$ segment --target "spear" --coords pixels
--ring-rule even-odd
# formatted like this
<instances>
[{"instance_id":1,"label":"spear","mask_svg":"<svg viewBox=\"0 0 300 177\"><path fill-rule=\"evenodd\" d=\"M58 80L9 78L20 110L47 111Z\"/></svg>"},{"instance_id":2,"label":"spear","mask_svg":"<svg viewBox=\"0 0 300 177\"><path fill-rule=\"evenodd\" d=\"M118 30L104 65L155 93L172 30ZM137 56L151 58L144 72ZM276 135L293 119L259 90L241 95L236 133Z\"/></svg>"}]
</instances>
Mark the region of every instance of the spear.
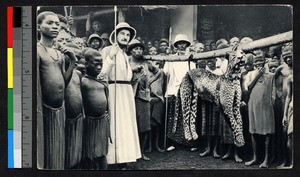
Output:
<instances>
[{"instance_id":1,"label":"spear","mask_svg":"<svg viewBox=\"0 0 300 177\"><path fill-rule=\"evenodd\" d=\"M115 92L114 103L114 122L115 136L114 140L115 146L115 168L117 168L117 151L116 136L117 136L116 133L116 121L117 123L116 118L116 109L117 93L116 84L117 78L117 74L116 70L117 68L116 61L116 57L115 59L115 64L114 62L115 68L115 79L114 83L115 89L114 87ZM117 39L117 35L116 33L117 33L116 29L117 23L117 6L114 6L114 32L115 30L114 35L114 40L116 43Z\"/></svg>"},{"instance_id":2,"label":"spear","mask_svg":"<svg viewBox=\"0 0 300 177\"><path fill-rule=\"evenodd\" d=\"M164 128L165 126L164 133L164 149L166 152L166 148L167 134L167 125L168 117L167 119L168 115L168 96L166 96L165 103L165 121ZM170 27L169 32L169 50L171 50L171 43L172 31L172 27ZM167 75L167 79L166 84L170 83L169 82L169 75ZM169 70L169 63L168 65L168 72ZM166 90L167 92L167 89Z\"/></svg>"}]
</instances>

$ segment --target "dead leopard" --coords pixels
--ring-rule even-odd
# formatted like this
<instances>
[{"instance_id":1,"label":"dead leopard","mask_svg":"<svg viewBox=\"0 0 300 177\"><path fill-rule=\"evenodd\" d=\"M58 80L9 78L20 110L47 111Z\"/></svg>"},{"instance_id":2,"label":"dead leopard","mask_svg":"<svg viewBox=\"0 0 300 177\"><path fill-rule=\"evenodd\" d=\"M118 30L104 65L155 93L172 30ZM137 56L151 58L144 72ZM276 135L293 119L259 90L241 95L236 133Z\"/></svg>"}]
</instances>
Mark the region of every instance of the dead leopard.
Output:
<instances>
[{"instance_id":1,"label":"dead leopard","mask_svg":"<svg viewBox=\"0 0 300 177\"><path fill-rule=\"evenodd\" d=\"M229 62L228 69L226 74L222 76L218 76L204 69L199 68L191 70L187 74L183 79L177 96L178 96L179 100L176 105L176 110L172 132L175 133L178 127L177 126L178 119L183 118L183 122L184 138L189 141L193 139L194 140L198 138L196 131L195 123L197 112L197 102L198 96L202 99L214 103L221 108L225 116L227 121L229 121L234 135L234 143L239 147L244 145L243 129L242 120L240 112L241 99L240 70L239 72L240 65L243 61L240 53L236 52L232 52L229 56Z\"/></svg>"}]
</instances>

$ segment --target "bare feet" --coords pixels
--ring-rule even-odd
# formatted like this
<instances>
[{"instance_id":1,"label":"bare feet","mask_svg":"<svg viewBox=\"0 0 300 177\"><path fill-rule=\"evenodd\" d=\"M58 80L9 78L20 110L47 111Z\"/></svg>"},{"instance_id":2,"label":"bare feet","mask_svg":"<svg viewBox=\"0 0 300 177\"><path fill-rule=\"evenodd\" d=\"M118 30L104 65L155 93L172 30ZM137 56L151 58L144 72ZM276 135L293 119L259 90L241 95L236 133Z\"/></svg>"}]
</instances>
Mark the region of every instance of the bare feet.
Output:
<instances>
[{"instance_id":1,"label":"bare feet","mask_svg":"<svg viewBox=\"0 0 300 177\"><path fill-rule=\"evenodd\" d=\"M277 169L289 169L293 168L293 164L289 165L291 166L280 166L282 165L278 166L277 165Z\"/></svg>"},{"instance_id":2,"label":"bare feet","mask_svg":"<svg viewBox=\"0 0 300 177\"><path fill-rule=\"evenodd\" d=\"M246 166L250 166L256 164L257 163L257 159L252 159L252 160L245 163Z\"/></svg>"},{"instance_id":3,"label":"bare feet","mask_svg":"<svg viewBox=\"0 0 300 177\"><path fill-rule=\"evenodd\" d=\"M228 151L221 159L223 160L227 160L231 155Z\"/></svg>"},{"instance_id":4,"label":"bare feet","mask_svg":"<svg viewBox=\"0 0 300 177\"><path fill-rule=\"evenodd\" d=\"M279 169L285 168L286 164L286 162L284 162L278 166L276 167Z\"/></svg>"},{"instance_id":5,"label":"bare feet","mask_svg":"<svg viewBox=\"0 0 300 177\"><path fill-rule=\"evenodd\" d=\"M190 151L193 152L197 151L199 149L195 148L191 148Z\"/></svg>"},{"instance_id":6,"label":"bare feet","mask_svg":"<svg viewBox=\"0 0 300 177\"><path fill-rule=\"evenodd\" d=\"M142 159L146 161L150 161L150 158L148 157L144 154L142 154Z\"/></svg>"},{"instance_id":7,"label":"bare feet","mask_svg":"<svg viewBox=\"0 0 300 177\"><path fill-rule=\"evenodd\" d=\"M259 168L268 168L268 163L267 162L263 162L263 163L259 165Z\"/></svg>"},{"instance_id":8,"label":"bare feet","mask_svg":"<svg viewBox=\"0 0 300 177\"><path fill-rule=\"evenodd\" d=\"M156 149L156 151L161 153L165 151L157 146Z\"/></svg>"},{"instance_id":9,"label":"bare feet","mask_svg":"<svg viewBox=\"0 0 300 177\"><path fill-rule=\"evenodd\" d=\"M222 156L218 154L216 150L214 150L213 155L214 158L220 158Z\"/></svg>"},{"instance_id":10,"label":"bare feet","mask_svg":"<svg viewBox=\"0 0 300 177\"><path fill-rule=\"evenodd\" d=\"M243 162L243 161L239 156L235 154L234 157L236 162L239 163Z\"/></svg>"},{"instance_id":11,"label":"bare feet","mask_svg":"<svg viewBox=\"0 0 300 177\"><path fill-rule=\"evenodd\" d=\"M210 153L210 149L206 148L204 152L199 154L199 156L203 157L209 155Z\"/></svg>"},{"instance_id":12,"label":"bare feet","mask_svg":"<svg viewBox=\"0 0 300 177\"><path fill-rule=\"evenodd\" d=\"M170 152L171 151L175 150L175 147L173 146L169 146L171 147L168 147L166 151Z\"/></svg>"}]
</instances>

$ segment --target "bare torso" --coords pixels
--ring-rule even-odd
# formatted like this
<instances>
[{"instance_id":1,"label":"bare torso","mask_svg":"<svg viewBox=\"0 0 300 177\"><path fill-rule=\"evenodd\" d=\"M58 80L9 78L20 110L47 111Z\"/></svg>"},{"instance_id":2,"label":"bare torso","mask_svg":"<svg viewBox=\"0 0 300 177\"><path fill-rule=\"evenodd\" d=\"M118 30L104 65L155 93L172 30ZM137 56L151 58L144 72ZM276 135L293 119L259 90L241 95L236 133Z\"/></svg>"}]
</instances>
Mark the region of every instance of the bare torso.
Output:
<instances>
[{"instance_id":1,"label":"bare torso","mask_svg":"<svg viewBox=\"0 0 300 177\"><path fill-rule=\"evenodd\" d=\"M278 90L282 92L282 99L285 99L287 90L286 88L287 88L288 77L292 74L293 74L293 70L290 67L286 66L281 66L283 67L277 79L276 80L276 85Z\"/></svg>"},{"instance_id":2,"label":"bare torso","mask_svg":"<svg viewBox=\"0 0 300 177\"><path fill-rule=\"evenodd\" d=\"M59 56L60 56L57 61L51 58L50 56L45 50L42 46L38 45L37 52L38 52L39 60L39 70L41 87L42 93L42 97L43 103L44 103L54 108L57 108L62 106L64 99L65 81L64 81L62 65L63 65L63 61L61 53L57 51Z\"/></svg>"},{"instance_id":3,"label":"bare torso","mask_svg":"<svg viewBox=\"0 0 300 177\"><path fill-rule=\"evenodd\" d=\"M82 78L82 91L83 103L86 117L87 116L97 117L101 116L107 111L108 107L108 102L104 84L101 83L93 79L89 78L85 76L85 77Z\"/></svg>"},{"instance_id":4,"label":"bare torso","mask_svg":"<svg viewBox=\"0 0 300 177\"><path fill-rule=\"evenodd\" d=\"M66 88L65 102L66 114L67 118L74 118L78 116L78 115L82 113L82 103L81 84L81 79L76 70L74 68L73 72L72 77L69 83Z\"/></svg>"}]
</instances>

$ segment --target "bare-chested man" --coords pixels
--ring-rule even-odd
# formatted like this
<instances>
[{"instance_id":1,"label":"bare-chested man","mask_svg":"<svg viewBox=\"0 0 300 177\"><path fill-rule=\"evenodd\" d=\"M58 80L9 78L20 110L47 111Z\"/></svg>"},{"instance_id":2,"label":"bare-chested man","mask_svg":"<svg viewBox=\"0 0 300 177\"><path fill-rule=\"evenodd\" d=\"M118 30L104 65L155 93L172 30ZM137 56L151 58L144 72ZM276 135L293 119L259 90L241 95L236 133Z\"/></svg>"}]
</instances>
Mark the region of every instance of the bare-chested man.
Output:
<instances>
[{"instance_id":1,"label":"bare-chested man","mask_svg":"<svg viewBox=\"0 0 300 177\"><path fill-rule=\"evenodd\" d=\"M65 85L70 81L75 62L75 57L74 53L63 47L61 47L61 51L67 55L70 59L70 63L69 68L65 72L65 56L59 51L53 47L53 39L56 38L59 33L59 20L56 14L52 12L47 11L39 14L37 18L38 28L37 30L40 34L41 37L37 45L38 79L38 93L41 98L42 106L38 107L40 113L42 113L42 126L37 128L42 132L43 153L44 163L42 164L45 169L63 169L65 160L65 108L64 104L65 92Z\"/></svg>"},{"instance_id":2,"label":"bare-chested man","mask_svg":"<svg viewBox=\"0 0 300 177\"><path fill-rule=\"evenodd\" d=\"M84 127L83 146L84 157L85 157L88 164L88 169L107 169L107 161L106 156L108 152L108 141L110 134L109 126L108 103L108 89L107 85L103 82L97 79L97 75L101 72L103 61L100 53L94 49L89 49L85 52L84 56L87 63L86 70L86 75L82 79L82 92L84 109L86 118Z\"/></svg>"},{"instance_id":3,"label":"bare-chested man","mask_svg":"<svg viewBox=\"0 0 300 177\"><path fill-rule=\"evenodd\" d=\"M282 50L282 58L285 64L283 64L276 69L275 76L277 89L280 94L281 91L281 95L279 95L282 101L282 109L284 109L284 107L286 100L288 88L287 83L288 85L288 77L292 75L293 75L293 51L292 44L285 46ZM286 147L287 135L287 127L283 126L283 153L282 151L283 157L283 161L281 165L279 165L279 168L282 167L286 166L287 160L287 151Z\"/></svg>"},{"instance_id":4,"label":"bare-chested man","mask_svg":"<svg viewBox=\"0 0 300 177\"><path fill-rule=\"evenodd\" d=\"M287 145L287 152L286 163L279 167L293 168L293 75L291 75L287 78L286 82L287 80L286 88L283 88L287 90L287 95L284 110L284 116L282 122L283 126L287 128L287 135L288 137L286 147Z\"/></svg>"}]
</instances>

